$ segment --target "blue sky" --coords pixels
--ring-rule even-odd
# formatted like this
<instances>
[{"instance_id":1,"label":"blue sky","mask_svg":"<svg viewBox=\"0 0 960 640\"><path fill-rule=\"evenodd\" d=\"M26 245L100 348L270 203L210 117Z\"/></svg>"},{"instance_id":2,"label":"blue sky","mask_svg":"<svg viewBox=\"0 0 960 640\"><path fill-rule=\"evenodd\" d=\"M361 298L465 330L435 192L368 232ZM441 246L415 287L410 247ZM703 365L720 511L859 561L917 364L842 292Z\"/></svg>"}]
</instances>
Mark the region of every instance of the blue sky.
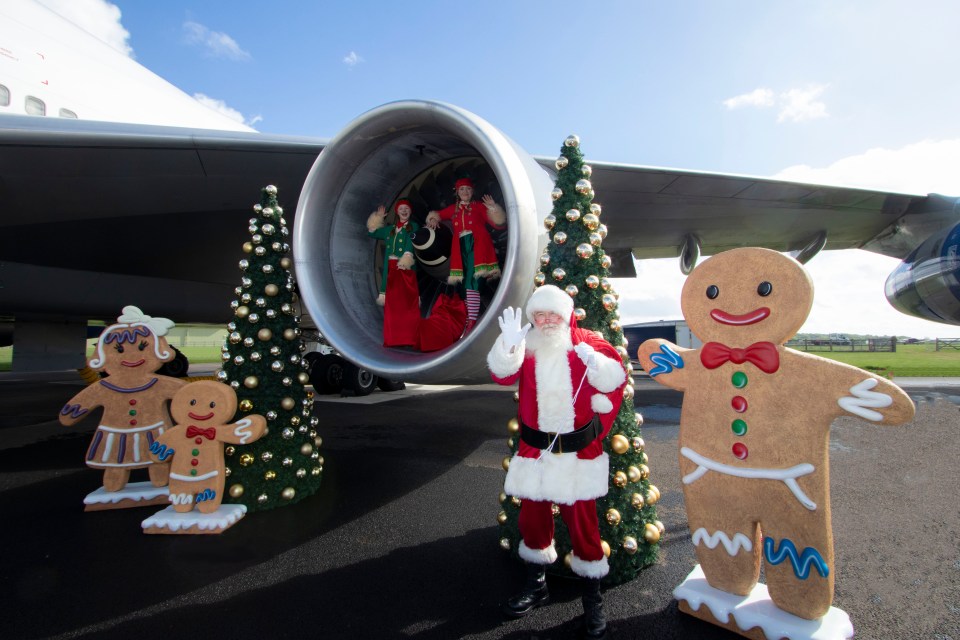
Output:
<instances>
[{"instance_id":1,"label":"blue sky","mask_svg":"<svg viewBox=\"0 0 960 640\"><path fill-rule=\"evenodd\" d=\"M259 2L215 0L114 1L120 15L103 0L43 0L49 6L85 14L86 27L190 95L204 97L261 132L330 137L363 111L399 98L439 99L469 109L495 125L533 155L554 155L568 133L578 133L587 159L814 181L891 190L960 195L960 87L953 76L960 62L955 29L960 22L960 2L924 0L909 2L877 0L787 2L778 0L573 2L497 1L471 3L468 9L449 2ZM960 338L960 329L908 318L892 310L882 296L883 282L897 261L859 252L825 252L808 264L817 286L817 303L805 330ZM673 260L640 263L640 279L620 282L625 320L677 318L681 278Z\"/></svg>"}]
</instances>

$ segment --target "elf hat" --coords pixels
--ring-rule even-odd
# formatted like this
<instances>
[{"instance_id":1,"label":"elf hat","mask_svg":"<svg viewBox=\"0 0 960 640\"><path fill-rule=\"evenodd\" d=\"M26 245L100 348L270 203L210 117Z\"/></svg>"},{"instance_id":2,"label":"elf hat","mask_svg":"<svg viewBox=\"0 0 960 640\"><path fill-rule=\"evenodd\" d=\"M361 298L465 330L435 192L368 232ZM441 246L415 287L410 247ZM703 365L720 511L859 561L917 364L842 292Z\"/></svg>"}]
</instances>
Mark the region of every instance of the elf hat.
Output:
<instances>
[{"instance_id":1,"label":"elf hat","mask_svg":"<svg viewBox=\"0 0 960 640\"><path fill-rule=\"evenodd\" d=\"M572 318L573 310L573 302L571 297L564 291L553 285L543 285L536 289L527 302L526 315L530 322L534 322L534 313L542 311L555 313L566 319Z\"/></svg>"},{"instance_id":2,"label":"elf hat","mask_svg":"<svg viewBox=\"0 0 960 640\"><path fill-rule=\"evenodd\" d=\"M410 201L405 198L401 198L403 199L398 200L394 208L394 212L398 212L400 205L404 205L408 206L412 211L412 205Z\"/></svg>"},{"instance_id":3,"label":"elf hat","mask_svg":"<svg viewBox=\"0 0 960 640\"><path fill-rule=\"evenodd\" d=\"M469 178L461 178L456 181L455 185L455 189L458 189L462 186L466 186L474 188L473 181Z\"/></svg>"}]
</instances>

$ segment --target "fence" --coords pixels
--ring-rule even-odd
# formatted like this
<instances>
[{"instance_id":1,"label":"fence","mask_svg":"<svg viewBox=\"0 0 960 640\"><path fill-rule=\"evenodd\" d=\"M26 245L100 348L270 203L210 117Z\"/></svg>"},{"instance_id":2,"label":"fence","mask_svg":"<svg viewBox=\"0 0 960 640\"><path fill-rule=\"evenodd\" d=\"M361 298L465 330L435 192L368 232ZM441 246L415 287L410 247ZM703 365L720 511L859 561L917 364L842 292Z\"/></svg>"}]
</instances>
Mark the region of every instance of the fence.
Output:
<instances>
[{"instance_id":1,"label":"fence","mask_svg":"<svg viewBox=\"0 0 960 640\"><path fill-rule=\"evenodd\" d=\"M935 350L938 351L951 349L952 350L960 350L960 339L945 339L937 338L935 341Z\"/></svg>"},{"instance_id":2,"label":"fence","mask_svg":"<svg viewBox=\"0 0 960 640\"><path fill-rule=\"evenodd\" d=\"M896 337L871 339L838 341L827 339L813 339L793 340L786 343L787 347L801 351L814 352L895 352L897 344Z\"/></svg>"}]
</instances>

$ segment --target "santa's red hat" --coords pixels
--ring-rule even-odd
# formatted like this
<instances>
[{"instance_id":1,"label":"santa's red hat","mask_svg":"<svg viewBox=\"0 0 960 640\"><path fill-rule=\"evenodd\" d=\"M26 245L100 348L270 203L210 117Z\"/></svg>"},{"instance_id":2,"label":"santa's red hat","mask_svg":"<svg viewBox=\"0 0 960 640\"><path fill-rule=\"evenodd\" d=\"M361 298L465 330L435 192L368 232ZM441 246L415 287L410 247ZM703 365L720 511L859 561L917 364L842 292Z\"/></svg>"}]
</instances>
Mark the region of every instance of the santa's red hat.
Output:
<instances>
[{"instance_id":1,"label":"santa's red hat","mask_svg":"<svg viewBox=\"0 0 960 640\"><path fill-rule=\"evenodd\" d=\"M410 201L405 198L401 198L403 199L398 200L394 208L394 212L398 212L400 205L406 205L412 209L412 205Z\"/></svg>"},{"instance_id":2,"label":"santa's red hat","mask_svg":"<svg viewBox=\"0 0 960 640\"><path fill-rule=\"evenodd\" d=\"M461 186L465 186L469 187L474 188L473 181L469 178L461 178L456 181L455 185L455 189L459 189Z\"/></svg>"},{"instance_id":3,"label":"santa's red hat","mask_svg":"<svg viewBox=\"0 0 960 640\"><path fill-rule=\"evenodd\" d=\"M573 318L573 300L566 292L553 285L543 285L536 289L529 299L526 306L526 316L530 322L534 322L534 314L540 311L553 312L568 320Z\"/></svg>"}]
</instances>

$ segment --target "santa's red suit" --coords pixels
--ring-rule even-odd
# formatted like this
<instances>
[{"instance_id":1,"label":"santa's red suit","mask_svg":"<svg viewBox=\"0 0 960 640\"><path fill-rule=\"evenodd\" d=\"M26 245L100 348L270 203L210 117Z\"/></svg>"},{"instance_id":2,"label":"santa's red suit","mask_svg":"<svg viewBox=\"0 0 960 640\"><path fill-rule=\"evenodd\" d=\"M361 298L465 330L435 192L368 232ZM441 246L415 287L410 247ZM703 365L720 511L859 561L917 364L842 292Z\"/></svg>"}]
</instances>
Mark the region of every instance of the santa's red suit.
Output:
<instances>
[{"instance_id":1,"label":"santa's red suit","mask_svg":"<svg viewBox=\"0 0 960 640\"><path fill-rule=\"evenodd\" d=\"M537 448L520 439L516 455L510 461L504 491L522 499L519 525L522 538L519 553L524 560L536 564L551 564L557 556L553 541L553 519L551 503L557 504L569 531L573 548L572 570L580 576L599 579L608 573L609 567L601 546L595 499L606 494L608 488L609 460L601 445L619 411L626 382L625 368L617 351L596 333L575 328L571 298L558 288L548 285L536 290L527 305L526 315L532 321L536 311L551 311L570 321L569 341L562 345L547 344L535 328L511 353L501 336L488 355L488 364L494 381L506 385L519 381L519 418L522 424L535 430L555 434L568 434L587 424L598 414L602 429L601 434L578 451L559 453Z\"/></svg>"}]
</instances>

